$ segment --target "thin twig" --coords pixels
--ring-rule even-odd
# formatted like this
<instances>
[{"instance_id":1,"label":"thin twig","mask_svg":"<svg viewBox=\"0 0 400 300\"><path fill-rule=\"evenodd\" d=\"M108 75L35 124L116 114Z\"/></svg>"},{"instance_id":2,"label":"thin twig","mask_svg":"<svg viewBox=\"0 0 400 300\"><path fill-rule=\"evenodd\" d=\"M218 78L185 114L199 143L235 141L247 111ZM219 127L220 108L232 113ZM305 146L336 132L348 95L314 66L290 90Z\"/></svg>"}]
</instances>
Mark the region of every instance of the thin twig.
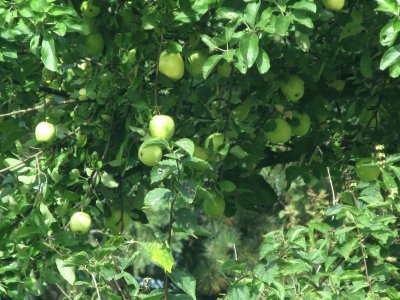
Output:
<instances>
[{"instance_id":1,"label":"thin twig","mask_svg":"<svg viewBox=\"0 0 400 300\"><path fill-rule=\"evenodd\" d=\"M22 165L23 165L30 160L35 158L42 154L45 151L41 150L36 153L30 156L29 156L23 160L16 164L5 168L4 169L0 169L0 174L1 174L7 171L18 167Z\"/></svg>"},{"instance_id":2,"label":"thin twig","mask_svg":"<svg viewBox=\"0 0 400 300\"><path fill-rule=\"evenodd\" d=\"M56 285L60 291L61 291L63 295L67 297L68 299L72 300L72 296L71 298L63 289L60 285L56 283Z\"/></svg>"},{"instance_id":3,"label":"thin twig","mask_svg":"<svg viewBox=\"0 0 400 300\"><path fill-rule=\"evenodd\" d=\"M158 51L158 56L156 66L156 75L154 83L154 104L157 109L158 106L158 86L159 70L159 66L160 56L162 49L163 39L163 35L161 35L160 40Z\"/></svg>"},{"instance_id":4,"label":"thin twig","mask_svg":"<svg viewBox=\"0 0 400 300\"><path fill-rule=\"evenodd\" d=\"M128 295L127 297L120 286L118 282L118 280L114 279L114 282L117 287L118 290L123 299L124 300L131 300L131 297ZM121 273L121 269L119 268L114 256L112 254L111 257L113 261L115 269L118 272L116 273Z\"/></svg>"},{"instance_id":5,"label":"thin twig","mask_svg":"<svg viewBox=\"0 0 400 300\"><path fill-rule=\"evenodd\" d=\"M97 282L94 274L92 273L90 273L92 278L93 283L96 290L97 295L99 300L101 300L101 297Z\"/></svg>"},{"instance_id":6,"label":"thin twig","mask_svg":"<svg viewBox=\"0 0 400 300\"><path fill-rule=\"evenodd\" d=\"M72 100L67 100L59 102L50 102L42 104L37 106L11 112L3 114L0 114L0 118L4 118L5 117L14 115L19 114L23 114L29 112L36 111L45 107L52 106L66 105L75 104L82 104L90 102L94 102L91 100L84 101L76 100Z\"/></svg>"},{"instance_id":7,"label":"thin twig","mask_svg":"<svg viewBox=\"0 0 400 300\"><path fill-rule=\"evenodd\" d=\"M327 169L329 184L330 182L330 187L332 195L332 202L333 206L337 204L337 200L335 194L334 188L331 176L329 167L325 168Z\"/></svg>"},{"instance_id":8,"label":"thin twig","mask_svg":"<svg viewBox=\"0 0 400 300\"><path fill-rule=\"evenodd\" d=\"M355 224L358 234L360 240L359 241L359 242L361 249L363 261L364 266L365 270L366 281L367 281L369 288L370 291L372 291L371 280L370 282L369 276L367 264L366 260L366 256L365 249L364 245L362 241L363 240L359 229L357 225L358 224Z\"/></svg>"}]
</instances>

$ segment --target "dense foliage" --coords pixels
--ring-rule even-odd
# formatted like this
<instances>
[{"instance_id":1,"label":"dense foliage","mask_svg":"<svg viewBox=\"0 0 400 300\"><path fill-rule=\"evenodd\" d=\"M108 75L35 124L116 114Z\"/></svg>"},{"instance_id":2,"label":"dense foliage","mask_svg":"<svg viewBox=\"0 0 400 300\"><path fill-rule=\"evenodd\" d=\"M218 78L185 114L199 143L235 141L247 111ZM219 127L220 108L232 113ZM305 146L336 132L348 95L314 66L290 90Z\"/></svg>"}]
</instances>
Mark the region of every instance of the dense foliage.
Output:
<instances>
[{"instance_id":1,"label":"dense foliage","mask_svg":"<svg viewBox=\"0 0 400 300\"><path fill-rule=\"evenodd\" d=\"M399 267L400 239L398 235L400 206L398 188L400 178L399 123L400 29L400 2L395 0L164 0L106 0L0 0L0 299L374 299L400 299Z\"/></svg>"}]
</instances>

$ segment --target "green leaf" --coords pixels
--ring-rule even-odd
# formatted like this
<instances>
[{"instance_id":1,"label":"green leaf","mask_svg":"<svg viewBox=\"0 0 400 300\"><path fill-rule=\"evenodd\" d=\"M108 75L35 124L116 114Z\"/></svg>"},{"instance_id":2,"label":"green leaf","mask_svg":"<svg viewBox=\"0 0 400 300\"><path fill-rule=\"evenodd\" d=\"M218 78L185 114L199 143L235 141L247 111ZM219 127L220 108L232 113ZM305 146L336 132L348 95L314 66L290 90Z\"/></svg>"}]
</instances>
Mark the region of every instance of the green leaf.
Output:
<instances>
[{"instance_id":1,"label":"green leaf","mask_svg":"<svg viewBox=\"0 0 400 300\"><path fill-rule=\"evenodd\" d=\"M23 183L26 184L33 184L36 180L36 175L31 175L27 176L23 175L19 175L21 176L18 176L18 180Z\"/></svg>"},{"instance_id":2,"label":"green leaf","mask_svg":"<svg viewBox=\"0 0 400 300\"><path fill-rule=\"evenodd\" d=\"M220 60L221 60L222 56L222 55L217 54L219 55L216 55L210 56L203 66L203 70L202 68L203 74L203 78L206 79L211 73Z\"/></svg>"},{"instance_id":3,"label":"green leaf","mask_svg":"<svg viewBox=\"0 0 400 300\"><path fill-rule=\"evenodd\" d=\"M317 7L315 3L308 0L303 0L296 2L290 6L292 9L308 11L314 13L316 13L317 9Z\"/></svg>"},{"instance_id":4,"label":"green leaf","mask_svg":"<svg viewBox=\"0 0 400 300\"><path fill-rule=\"evenodd\" d=\"M51 38L44 38L42 42L41 57L42 61L47 69L48 69L55 72L58 70L58 61L56 55L54 44L54 40Z\"/></svg>"},{"instance_id":5,"label":"green leaf","mask_svg":"<svg viewBox=\"0 0 400 300\"><path fill-rule=\"evenodd\" d=\"M363 190L360 194L360 197L358 198L367 203L383 202L384 200L381 194L379 183L378 185L377 183Z\"/></svg>"},{"instance_id":6,"label":"green leaf","mask_svg":"<svg viewBox=\"0 0 400 300\"><path fill-rule=\"evenodd\" d=\"M222 192L231 193L235 191L236 191L237 187L236 186L232 181L228 180L222 180L218 182L219 188L220 188Z\"/></svg>"},{"instance_id":7,"label":"green leaf","mask_svg":"<svg viewBox=\"0 0 400 300\"><path fill-rule=\"evenodd\" d=\"M275 279L277 277L280 275L280 269L276 262L272 262L267 265L257 264L254 270L254 272L255 276L260 280L269 284L270 285Z\"/></svg>"},{"instance_id":8,"label":"green leaf","mask_svg":"<svg viewBox=\"0 0 400 300\"><path fill-rule=\"evenodd\" d=\"M314 28L314 25L311 18L305 12L296 10L292 12L291 16L293 20L305 26L306 27L311 29ZM287 16L286 18L288 18Z\"/></svg>"},{"instance_id":9,"label":"green leaf","mask_svg":"<svg viewBox=\"0 0 400 300\"><path fill-rule=\"evenodd\" d=\"M254 26L256 22L257 14L260 7L261 2L252 2L247 5L244 12L244 20L250 27L254 27Z\"/></svg>"},{"instance_id":10,"label":"green leaf","mask_svg":"<svg viewBox=\"0 0 400 300\"><path fill-rule=\"evenodd\" d=\"M212 169L212 167L208 162L198 158L194 157L190 157L190 158L185 159L182 161L183 165L201 171L211 171Z\"/></svg>"},{"instance_id":11,"label":"green leaf","mask_svg":"<svg viewBox=\"0 0 400 300\"><path fill-rule=\"evenodd\" d=\"M143 143L143 148L150 146L159 146L165 149L168 149L169 147L169 145L167 141L161 138L151 137L152 138L147 138Z\"/></svg>"},{"instance_id":12,"label":"green leaf","mask_svg":"<svg viewBox=\"0 0 400 300\"><path fill-rule=\"evenodd\" d=\"M201 36L201 40L209 47L209 51L211 52L218 48L218 44L210 37L208 35L202 34Z\"/></svg>"},{"instance_id":13,"label":"green leaf","mask_svg":"<svg viewBox=\"0 0 400 300\"><path fill-rule=\"evenodd\" d=\"M176 182L175 186L177 190L185 201L190 204L193 203L194 197L195 199L196 193L197 183L194 181L190 179L184 179L177 182Z\"/></svg>"},{"instance_id":14,"label":"green leaf","mask_svg":"<svg viewBox=\"0 0 400 300\"><path fill-rule=\"evenodd\" d=\"M39 209L41 213L44 217L44 223L48 226L49 226L53 223L57 222L57 221L53 216L48 207L48 206L41 202L39 208Z\"/></svg>"},{"instance_id":15,"label":"green leaf","mask_svg":"<svg viewBox=\"0 0 400 300\"><path fill-rule=\"evenodd\" d=\"M369 52L368 49L364 51L361 57L360 64L360 71L364 78L372 78L373 70L373 62Z\"/></svg>"},{"instance_id":16,"label":"green leaf","mask_svg":"<svg viewBox=\"0 0 400 300\"><path fill-rule=\"evenodd\" d=\"M231 286L228 290L228 293L226 299L229 300L237 300L250 299L250 293L249 288L245 285L237 285L232 287Z\"/></svg>"},{"instance_id":17,"label":"green leaf","mask_svg":"<svg viewBox=\"0 0 400 300\"><path fill-rule=\"evenodd\" d=\"M259 48L258 46L259 40L256 34L252 33L247 33L240 39L240 43L239 46L242 56L244 59L246 63L248 68L250 68L255 62L257 58L259 52Z\"/></svg>"},{"instance_id":18,"label":"green leaf","mask_svg":"<svg viewBox=\"0 0 400 300\"><path fill-rule=\"evenodd\" d=\"M56 260L56 265L58 270L60 274L69 284L73 285L76 279L75 272L73 267L68 267L64 265L64 261L58 258Z\"/></svg>"},{"instance_id":19,"label":"green leaf","mask_svg":"<svg viewBox=\"0 0 400 300\"><path fill-rule=\"evenodd\" d=\"M256 64L260 74L264 74L267 73L270 68L270 60L268 55L264 50L260 48L259 51L256 62Z\"/></svg>"},{"instance_id":20,"label":"green leaf","mask_svg":"<svg viewBox=\"0 0 400 300\"><path fill-rule=\"evenodd\" d=\"M392 19L381 29L380 34L380 41L381 45L386 46L392 46L396 39L398 35L399 29L399 25L400 21L396 19Z\"/></svg>"},{"instance_id":21,"label":"green leaf","mask_svg":"<svg viewBox=\"0 0 400 300\"><path fill-rule=\"evenodd\" d=\"M378 8L377 6L376 10L384 12L386 12L398 15L398 3L395 1L397 0L375 0L378 4Z\"/></svg>"},{"instance_id":22,"label":"green leaf","mask_svg":"<svg viewBox=\"0 0 400 300\"><path fill-rule=\"evenodd\" d=\"M47 0L30 0L30 6L33 11L40 12L45 12L48 7L48 5Z\"/></svg>"},{"instance_id":23,"label":"green leaf","mask_svg":"<svg viewBox=\"0 0 400 300\"><path fill-rule=\"evenodd\" d=\"M354 21L347 23L342 29L340 35L340 40L359 34L360 32L364 30L364 27L356 21Z\"/></svg>"},{"instance_id":24,"label":"green leaf","mask_svg":"<svg viewBox=\"0 0 400 300\"><path fill-rule=\"evenodd\" d=\"M177 287L181 289L189 295L192 299L196 299L196 292L195 294L196 288L196 281L194 277L191 274L184 270L174 270L173 272L169 274L169 276L172 281Z\"/></svg>"},{"instance_id":25,"label":"green leaf","mask_svg":"<svg viewBox=\"0 0 400 300\"><path fill-rule=\"evenodd\" d=\"M380 69L383 70L384 70L390 66L398 62L400 57L400 45L396 45L387 49L382 58L380 64Z\"/></svg>"},{"instance_id":26,"label":"green leaf","mask_svg":"<svg viewBox=\"0 0 400 300\"><path fill-rule=\"evenodd\" d=\"M164 244L156 242L151 242L153 243L143 243L142 246L142 251L143 249L145 255L154 263L161 267L166 271L171 274L173 263L174 265L174 258L173 258L169 248Z\"/></svg>"},{"instance_id":27,"label":"green leaf","mask_svg":"<svg viewBox=\"0 0 400 300\"><path fill-rule=\"evenodd\" d=\"M161 203L162 202L166 201L170 201L171 199L172 192L168 189L164 188L155 188L146 194L144 201L144 204L149 207L154 208L160 205Z\"/></svg>"},{"instance_id":28,"label":"green leaf","mask_svg":"<svg viewBox=\"0 0 400 300\"><path fill-rule=\"evenodd\" d=\"M101 181L106 187L111 188L116 188L120 185L119 184L113 177L113 176L105 172L102 172L101 177Z\"/></svg>"},{"instance_id":29,"label":"green leaf","mask_svg":"<svg viewBox=\"0 0 400 300\"><path fill-rule=\"evenodd\" d=\"M281 36L285 36L287 33L292 20L290 16L277 16L275 19L275 25L274 29L275 33Z\"/></svg>"},{"instance_id":30,"label":"green leaf","mask_svg":"<svg viewBox=\"0 0 400 300\"><path fill-rule=\"evenodd\" d=\"M193 155L194 149L195 148L194 145L193 141L187 138L184 138L179 140L174 144L176 145L182 149L186 152L191 156Z\"/></svg>"},{"instance_id":31,"label":"green leaf","mask_svg":"<svg viewBox=\"0 0 400 300\"><path fill-rule=\"evenodd\" d=\"M64 266L72 266L79 267L83 265L87 265L89 261L89 258L87 253L83 251L82 251L75 254L67 259L64 260Z\"/></svg>"}]
</instances>

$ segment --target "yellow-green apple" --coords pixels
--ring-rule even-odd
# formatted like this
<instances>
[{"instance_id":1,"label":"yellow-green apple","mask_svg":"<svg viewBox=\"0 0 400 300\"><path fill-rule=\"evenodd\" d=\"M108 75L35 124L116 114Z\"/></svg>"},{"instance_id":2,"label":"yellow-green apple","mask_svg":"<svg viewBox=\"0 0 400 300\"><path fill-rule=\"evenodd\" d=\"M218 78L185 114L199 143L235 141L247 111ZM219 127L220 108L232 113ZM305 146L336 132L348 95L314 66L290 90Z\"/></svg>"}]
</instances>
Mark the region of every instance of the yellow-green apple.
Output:
<instances>
[{"instance_id":1,"label":"yellow-green apple","mask_svg":"<svg viewBox=\"0 0 400 300\"><path fill-rule=\"evenodd\" d=\"M52 123L46 122L42 122L38 123L35 129L35 137L38 142L51 142L54 138L56 133L56 129L54 125Z\"/></svg>"},{"instance_id":2,"label":"yellow-green apple","mask_svg":"<svg viewBox=\"0 0 400 300\"><path fill-rule=\"evenodd\" d=\"M305 112L304 113L300 113L296 111L292 111L292 121L297 121L292 123L291 126L293 135L300 136L298 137L303 136L308 133L308 132L310 128L310 123L311 123L309 115Z\"/></svg>"},{"instance_id":3,"label":"yellow-green apple","mask_svg":"<svg viewBox=\"0 0 400 300\"><path fill-rule=\"evenodd\" d=\"M345 1L346 0L322 0L323 3L327 9L335 11L340 11L344 7Z\"/></svg>"},{"instance_id":4,"label":"yellow-green apple","mask_svg":"<svg viewBox=\"0 0 400 300\"><path fill-rule=\"evenodd\" d=\"M207 160L208 156L206 151L203 147L196 145L195 146L193 154L193 158L194 157L204 160Z\"/></svg>"},{"instance_id":5,"label":"yellow-green apple","mask_svg":"<svg viewBox=\"0 0 400 300\"><path fill-rule=\"evenodd\" d=\"M225 202L224 198L220 195L214 194L212 194L212 197L208 197L204 199L203 204L203 209L205 213L209 216L214 218L223 216L223 215L225 208Z\"/></svg>"},{"instance_id":6,"label":"yellow-green apple","mask_svg":"<svg viewBox=\"0 0 400 300\"><path fill-rule=\"evenodd\" d=\"M158 137L166 140L169 141L172 137L175 131L175 125L174 121L170 116L164 115L157 115L152 117L149 124L149 128L151 136L156 137Z\"/></svg>"},{"instance_id":7,"label":"yellow-green apple","mask_svg":"<svg viewBox=\"0 0 400 300\"><path fill-rule=\"evenodd\" d=\"M88 54L93 55L100 54L104 46L104 42L103 38L101 34L97 32L89 34L86 38L85 43L85 44Z\"/></svg>"},{"instance_id":8,"label":"yellow-green apple","mask_svg":"<svg viewBox=\"0 0 400 300\"><path fill-rule=\"evenodd\" d=\"M92 1L88 0L90 1L86 1L82 2L81 7L81 11L84 17L91 18L98 16L100 12L100 8L94 5Z\"/></svg>"},{"instance_id":9,"label":"yellow-green apple","mask_svg":"<svg viewBox=\"0 0 400 300\"><path fill-rule=\"evenodd\" d=\"M292 131L291 127L286 120L285 120L281 118L274 118L276 119L269 120L267 123L267 130L265 134L267 140L275 144L284 143L290 140L291 134L292 136Z\"/></svg>"},{"instance_id":10,"label":"yellow-green apple","mask_svg":"<svg viewBox=\"0 0 400 300\"><path fill-rule=\"evenodd\" d=\"M188 60L188 70L191 75L196 78L202 78L203 76L203 72L202 70L204 65L208 58L208 54L206 51L202 50L196 50L189 55Z\"/></svg>"},{"instance_id":11,"label":"yellow-green apple","mask_svg":"<svg viewBox=\"0 0 400 300\"><path fill-rule=\"evenodd\" d=\"M232 70L232 68L231 64L226 61L223 61L222 63L217 66L217 74L221 77L225 78L229 78L231 74Z\"/></svg>"},{"instance_id":12,"label":"yellow-green apple","mask_svg":"<svg viewBox=\"0 0 400 300\"><path fill-rule=\"evenodd\" d=\"M119 233L130 226L132 224L132 220L130 217L128 212L126 211L117 210L113 210L111 214L108 218L106 218L104 222L106 227L114 234L118 234Z\"/></svg>"},{"instance_id":13,"label":"yellow-green apple","mask_svg":"<svg viewBox=\"0 0 400 300\"><path fill-rule=\"evenodd\" d=\"M139 148L138 153L138 157L141 162L147 166L156 166L160 161L163 155L161 147L157 146L158 145L148 146L144 146L144 144L142 144Z\"/></svg>"},{"instance_id":14,"label":"yellow-green apple","mask_svg":"<svg viewBox=\"0 0 400 300\"><path fill-rule=\"evenodd\" d=\"M206 138L205 143L205 148L208 149L211 142L212 140L213 147L214 148L212 148L214 152L217 152L219 147L222 145L223 145L224 141L225 138L223 133L217 133L219 132L211 134Z\"/></svg>"},{"instance_id":15,"label":"yellow-green apple","mask_svg":"<svg viewBox=\"0 0 400 300\"><path fill-rule=\"evenodd\" d=\"M77 212L72 215L72 216L69 223L71 231L72 231L76 233L84 234L88 232L91 226L91 218L87 213L83 212Z\"/></svg>"},{"instance_id":16,"label":"yellow-green apple","mask_svg":"<svg viewBox=\"0 0 400 300\"><path fill-rule=\"evenodd\" d=\"M178 53L173 53L166 50L165 50L160 54L159 61L159 72L171 79L174 80L178 80L182 78L184 74L184 63L182 58L180 54Z\"/></svg>"},{"instance_id":17,"label":"yellow-green apple","mask_svg":"<svg viewBox=\"0 0 400 300\"><path fill-rule=\"evenodd\" d=\"M281 84L280 88L283 95L287 97L291 101L295 102L302 98L304 94L304 81L297 75L290 75L285 78L285 79Z\"/></svg>"}]
</instances>

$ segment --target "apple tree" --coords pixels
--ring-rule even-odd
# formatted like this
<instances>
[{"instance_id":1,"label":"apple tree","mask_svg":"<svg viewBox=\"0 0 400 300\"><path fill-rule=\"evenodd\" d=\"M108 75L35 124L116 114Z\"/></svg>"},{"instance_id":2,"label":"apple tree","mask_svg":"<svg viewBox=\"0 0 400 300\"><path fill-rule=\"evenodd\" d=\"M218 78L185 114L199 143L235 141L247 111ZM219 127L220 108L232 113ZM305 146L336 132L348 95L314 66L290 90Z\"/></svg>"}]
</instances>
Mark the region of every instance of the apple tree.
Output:
<instances>
[{"instance_id":1,"label":"apple tree","mask_svg":"<svg viewBox=\"0 0 400 300\"><path fill-rule=\"evenodd\" d=\"M400 239L398 234L400 205L398 191L400 175L398 78L400 74L400 2L393 0L170 0L161 1L139 0L0 0L0 299L396 299L400 299L399 268Z\"/></svg>"}]
</instances>

